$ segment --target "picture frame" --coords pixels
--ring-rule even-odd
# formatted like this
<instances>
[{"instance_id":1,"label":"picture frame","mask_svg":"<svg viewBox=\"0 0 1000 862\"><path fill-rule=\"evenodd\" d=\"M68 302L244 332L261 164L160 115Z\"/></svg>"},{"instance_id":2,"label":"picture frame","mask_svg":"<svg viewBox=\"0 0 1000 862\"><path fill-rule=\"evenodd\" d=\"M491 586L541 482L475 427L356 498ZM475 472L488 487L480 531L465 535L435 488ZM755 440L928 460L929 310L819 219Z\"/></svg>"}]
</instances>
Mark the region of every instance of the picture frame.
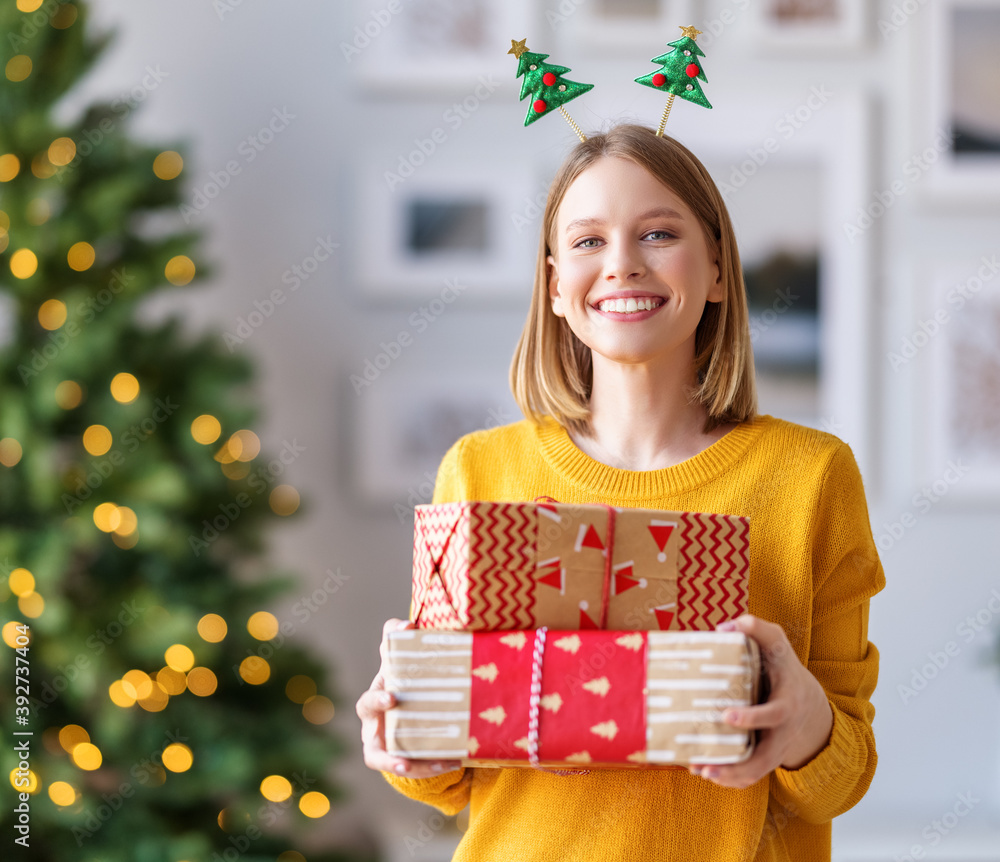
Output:
<instances>
[{"instance_id":1,"label":"picture frame","mask_svg":"<svg viewBox=\"0 0 1000 862\"><path fill-rule=\"evenodd\" d=\"M700 114L698 123L685 125L681 140L705 162L726 199L740 239L741 221L760 217L725 191L743 176L751 183L760 165L813 165L819 172L822 200L819 225L819 255L822 262L819 297L818 413L806 421L847 441L868 483L877 484L873 403L875 396L872 369L874 338L872 295L872 271L873 223L855 227L860 215L870 203L872 191L871 102L863 92L836 87L835 92L818 83L765 98L736 90L716 95L716 110Z\"/></svg>"},{"instance_id":2,"label":"picture frame","mask_svg":"<svg viewBox=\"0 0 1000 862\"><path fill-rule=\"evenodd\" d=\"M925 383L919 387L922 398L917 408L924 419L919 451L923 452L918 476L920 489L929 489L928 504L946 497L949 502L994 503L1000 501L1000 304L1000 278L995 256L971 253L964 259L923 261L922 272L926 298L916 323L890 355L890 362L898 364L913 361L914 375Z\"/></svg>"},{"instance_id":3,"label":"picture frame","mask_svg":"<svg viewBox=\"0 0 1000 862\"><path fill-rule=\"evenodd\" d=\"M754 44L768 50L799 53L820 51L859 50L868 41L870 5L863 0L754 0L751 32Z\"/></svg>"},{"instance_id":4,"label":"picture frame","mask_svg":"<svg viewBox=\"0 0 1000 862\"><path fill-rule=\"evenodd\" d=\"M510 57L505 56L511 38L538 31L536 10L532 0L403 0L394 5L358 3L358 23L341 45L346 60L354 65L357 79L363 88L375 94L456 96L469 92L482 80L502 80L511 74Z\"/></svg>"},{"instance_id":5,"label":"picture frame","mask_svg":"<svg viewBox=\"0 0 1000 862\"><path fill-rule=\"evenodd\" d=\"M522 418L508 386L503 366L491 369L456 368L445 373L428 373L412 367L396 369L383 375L370 386L359 392L345 391L344 398L352 399L349 412L353 415L351 471L351 483L362 501L371 506L393 509L403 523L412 523L412 509L415 504L430 502L438 467L447 450L463 435L475 430L500 426Z\"/></svg>"},{"instance_id":6,"label":"picture frame","mask_svg":"<svg viewBox=\"0 0 1000 862\"><path fill-rule=\"evenodd\" d=\"M646 50L651 56L665 52L668 41L679 37L678 26L696 24L698 11L696 0L587 0L556 5L545 12L549 29L568 44L583 47L589 52L600 51L625 51L632 55Z\"/></svg>"},{"instance_id":7,"label":"picture frame","mask_svg":"<svg viewBox=\"0 0 1000 862\"><path fill-rule=\"evenodd\" d=\"M457 285L462 293L464 306L476 301L522 301L529 295L544 197L538 198L542 185L529 164L498 164L485 171L481 164L465 163L433 154L422 163L417 148L410 153L388 158L386 162L368 165L358 174L366 179L358 188L354 271L365 297L378 301L416 301L437 294L449 285ZM399 166L405 163L415 165L409 174Z\"/></svg>"},{"instance_id":8,"label":"picture frame","mask_svg":"<svg viewBox=\"0 0 1000 862\"><path fill-rule=\"evenodd\" d=\"M1000 198L1000 57L994 48L1000 36L1000 0L941 0L929 6L921 35L922 56L926 57L929 74L914 76L916 87L912 99L927 107L916 112L914 155L907 164L925 176L919 185L927 202L962 205L995 202Z\"/></svg>"}]
</instances>

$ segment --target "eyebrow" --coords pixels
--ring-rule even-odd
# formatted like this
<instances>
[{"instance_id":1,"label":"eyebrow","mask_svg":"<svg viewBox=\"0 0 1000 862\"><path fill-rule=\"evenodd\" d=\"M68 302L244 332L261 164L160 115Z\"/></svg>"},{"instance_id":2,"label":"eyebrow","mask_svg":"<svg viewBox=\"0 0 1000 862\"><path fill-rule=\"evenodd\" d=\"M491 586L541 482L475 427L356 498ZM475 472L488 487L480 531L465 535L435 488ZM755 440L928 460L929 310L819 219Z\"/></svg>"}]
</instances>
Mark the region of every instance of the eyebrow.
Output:
<instances>
[{"instance_id":1,"label":"eyebrow","mask_svg":"<svg viewBox=\"0 0 1000 862\"><path fill-rule=\"evenodd\" d=\"M644 213L639 216L640 221L658 217L669 218L683 219L683 215L678 211L668 207L657 207ZM598 226L604 223L602 219L593 217L572 220L566 227L565 232L568 233L575 228L584 227Z\"/></svg>"}]
</instances>

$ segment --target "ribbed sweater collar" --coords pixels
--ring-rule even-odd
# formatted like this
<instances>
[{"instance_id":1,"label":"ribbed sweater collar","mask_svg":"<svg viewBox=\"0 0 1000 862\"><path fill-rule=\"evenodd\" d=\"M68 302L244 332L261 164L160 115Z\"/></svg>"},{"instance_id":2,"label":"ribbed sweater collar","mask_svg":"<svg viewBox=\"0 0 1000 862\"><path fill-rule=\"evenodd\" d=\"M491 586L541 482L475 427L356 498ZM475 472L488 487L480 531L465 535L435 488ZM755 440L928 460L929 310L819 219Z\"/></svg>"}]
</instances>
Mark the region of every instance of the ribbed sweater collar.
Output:
<instances>
[{"instance_id":1,"label":"ribbed sweater collar","mask_svg":"<svg viewBox=\"0 0 1000 862\"><path fill-rule=\"evenodd\" d=\"M697 455L671 467L649 471L632 471L612 467L593 459L578 448L565 429L554 420L547 418L536 429L540 449L545 459L559 475L580 487L583 494L608 502L633 504L637 501L651 500L688 492L714 480L737 463L774 420L771 416L759 416L752 421L740 424Z\"/></svg>"}]
</instances>

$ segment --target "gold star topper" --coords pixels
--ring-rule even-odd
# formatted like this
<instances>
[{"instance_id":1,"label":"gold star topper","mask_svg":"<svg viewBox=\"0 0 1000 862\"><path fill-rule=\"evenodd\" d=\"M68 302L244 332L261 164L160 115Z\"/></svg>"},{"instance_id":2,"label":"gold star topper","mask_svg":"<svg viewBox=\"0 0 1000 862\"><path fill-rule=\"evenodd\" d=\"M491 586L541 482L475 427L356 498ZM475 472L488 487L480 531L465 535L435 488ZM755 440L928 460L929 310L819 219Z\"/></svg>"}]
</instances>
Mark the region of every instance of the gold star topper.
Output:
<instances>
[{"instance_id":1,"label":"gold star topper","mask_svg":"<svg viewBox=\"0 0 1000 862\"><path fill-rule=\"evenodd\" d=\"M513 54L519 60L522 54L528 51L526 44L526 38L519 41L511 39L511 49L506 53Z\"/></svg>"},{"instance_id":2,"label":"gold star topper","mask_svg":"<svg viewBox=\"0 0 1000 862\"><path fill-rule=\"evenodd\" d=\"M696 40L697 36L701 35L703 31L698 30L695 26L680 26L680 28L684 37Z\"/></svg>"}]
</instances>

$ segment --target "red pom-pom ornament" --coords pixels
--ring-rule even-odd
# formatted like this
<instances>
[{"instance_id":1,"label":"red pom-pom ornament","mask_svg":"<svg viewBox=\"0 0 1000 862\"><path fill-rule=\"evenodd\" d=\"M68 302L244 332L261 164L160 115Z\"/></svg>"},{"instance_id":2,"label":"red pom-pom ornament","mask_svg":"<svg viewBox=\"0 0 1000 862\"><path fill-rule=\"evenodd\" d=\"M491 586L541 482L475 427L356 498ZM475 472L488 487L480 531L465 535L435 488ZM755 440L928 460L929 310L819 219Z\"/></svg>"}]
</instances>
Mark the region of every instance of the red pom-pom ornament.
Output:
<instances>
[{"instance_id":1,"label":"red pom-pom ornament","mask_svg":"<svg viewBox=\"0 0 1000 862\"><path fill-rule=\"evenodd\" d=\"M551 86L555 84L557 80L557 76L550 72L548 72L543 75L542 82L547 86Z\"/></svg>"},{"instance_id":2,"label":"red pom-pom ornament","mask_svg":"<svg viewBox=\"0 0 1000 862\"><path fill-rule=\"evenodd\" d=\"M667 79L664 75L660 73L655 73L652 78L652 82L654 86L659 87L663 86Z\"/></svg>"},{"instance_id":3,"label":"red pom-pom ornament","mask_svg":"<svg viewBox=\"0 0 1000 862\"><path fill-rule=\"evenodd\" d=\"M536 113L541 114L546 111L548 106L544 100L538 99L533 104L533 108Z\"/></svg>"},{"instance_id":4,"label":"red pom-pom ornament","mask_svg":"<svg viewBox=\"0 0 1000 862\"><path fill-rule=\"evenodd\" d=\"M688 77L692 78L696 77L700 72L700 67L696 64L692 63L686 67L686 73Z\"/></svg>"}]
</instances>

